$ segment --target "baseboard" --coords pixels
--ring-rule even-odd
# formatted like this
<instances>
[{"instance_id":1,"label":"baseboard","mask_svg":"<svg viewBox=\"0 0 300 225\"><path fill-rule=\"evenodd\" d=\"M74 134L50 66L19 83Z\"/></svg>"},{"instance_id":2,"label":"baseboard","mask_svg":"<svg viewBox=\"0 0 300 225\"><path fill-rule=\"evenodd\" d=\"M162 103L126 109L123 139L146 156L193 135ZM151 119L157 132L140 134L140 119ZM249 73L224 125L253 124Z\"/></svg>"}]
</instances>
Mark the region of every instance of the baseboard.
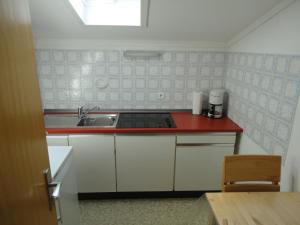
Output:
<instances>
[{"instance_id":1,"label":"baseboard","mask_svg":"<svg viewBox=\"0 0 300 225\"><path fill-rule=\"evenodd\" d=\"M92 193L78 193L78 196L79 200L83 200L104 199L118 199L139 198L184 198L195 197L199 197L208 192L219 192L219 190L215 190L217 191L176 191L156 192L114 192L98 193L100 192Z\"/></svg>"}]
</instances>

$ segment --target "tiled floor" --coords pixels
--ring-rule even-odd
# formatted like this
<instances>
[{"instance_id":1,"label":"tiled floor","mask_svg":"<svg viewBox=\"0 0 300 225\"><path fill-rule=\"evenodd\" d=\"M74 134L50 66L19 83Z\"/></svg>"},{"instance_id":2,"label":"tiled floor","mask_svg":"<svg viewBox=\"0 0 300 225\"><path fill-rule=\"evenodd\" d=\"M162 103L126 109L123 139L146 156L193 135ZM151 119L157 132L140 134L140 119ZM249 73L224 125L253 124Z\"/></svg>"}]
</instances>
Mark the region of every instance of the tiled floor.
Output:
<instances>
[{"instance_id":1,"label":"tiled floor","mask_svg":"<svg viewBox=\"0 0 300 225\"><path fill-rule=\"evenodd\" d=\"M81 201L80 203L81 217L81 225L206 225L207 223L209 211L209 206L204 196L200 198L179 198L157 199L137 199L115 200L103 200Z\"/></svg>"}]
</instances>

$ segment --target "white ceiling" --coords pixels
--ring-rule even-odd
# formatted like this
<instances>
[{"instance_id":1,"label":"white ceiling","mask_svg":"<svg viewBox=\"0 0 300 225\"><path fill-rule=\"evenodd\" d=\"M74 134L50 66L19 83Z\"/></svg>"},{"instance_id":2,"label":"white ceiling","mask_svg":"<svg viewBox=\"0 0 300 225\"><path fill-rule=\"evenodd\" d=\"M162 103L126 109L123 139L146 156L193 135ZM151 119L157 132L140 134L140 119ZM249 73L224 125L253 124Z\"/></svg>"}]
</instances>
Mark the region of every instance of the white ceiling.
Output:
<instances>
[{"instance_id":1,"label":"white ceiling","mask_svg":"<svg viewBox=\"0 0 300 225\"><path fill-rule=\"evenodd\" d=\"M67 0L29 0L32 18L34 36L37 38L78 38L82 39L86 38L90 38L110 40L158 40L181 41L206 41L227 42L234 36L267 12L280 2L285 0L151 0L148 27L116 27L94 26L85 26L81 21Z\"/></svg>"}]
</instances>

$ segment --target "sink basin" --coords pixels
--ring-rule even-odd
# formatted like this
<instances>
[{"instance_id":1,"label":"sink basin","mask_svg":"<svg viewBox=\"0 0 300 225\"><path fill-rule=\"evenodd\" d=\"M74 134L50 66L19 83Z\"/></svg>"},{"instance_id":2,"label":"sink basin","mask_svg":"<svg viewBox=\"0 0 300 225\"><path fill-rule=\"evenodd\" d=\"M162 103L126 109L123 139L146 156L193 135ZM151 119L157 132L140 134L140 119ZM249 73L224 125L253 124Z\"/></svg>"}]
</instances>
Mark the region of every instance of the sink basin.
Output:
<instances>
[{"instance_id":1,"label":"sink basin","mask_svg":"<svg viewBox=\"0 0 300 225\"><path fill-rule=\"evenodd\" d=\"M57 114L53 115L46 115L44 116L45 124L46 128L66 128L87 127L95 127L112 128L116 127L116 126L118 119L119 114L88 114L88 116L87 117L82 119L78 119L78 117L73 114L74 115L66 115Z\"/></svg>"},{"instance_id":2,"label":"sink basin","mask_svg":"<svg viewBox=\"0 0 300 225\"><path fill-rule=\"evenodd\" d=\"M53 128L76 127L79 121L78 117L73 115L59 115L55 114L57 115L45 115L44 118L46 128Z\"/></svg>"},{"instance_id":3,"label":"sink basin","mask_svg":"<svg viewBox=\"0 0 300 225\"><path fill-rule=\"evenodd\" d=\"M85 118L81 119L78 124L78 126L81 126L86 127L84 126L93 127L105 127L107 128L112 127L110 128L116 127L116 126L118 119L118 114L92 114Z\"/></svg>"}]
</instances>

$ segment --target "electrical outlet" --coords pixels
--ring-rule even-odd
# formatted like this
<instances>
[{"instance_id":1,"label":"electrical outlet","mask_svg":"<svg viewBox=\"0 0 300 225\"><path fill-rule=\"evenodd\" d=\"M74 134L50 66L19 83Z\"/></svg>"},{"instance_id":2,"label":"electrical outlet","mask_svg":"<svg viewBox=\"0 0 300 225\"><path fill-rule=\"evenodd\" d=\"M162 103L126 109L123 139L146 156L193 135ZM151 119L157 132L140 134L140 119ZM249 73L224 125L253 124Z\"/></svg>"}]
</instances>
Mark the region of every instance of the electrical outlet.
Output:
<instances>
[{"instance_id":1,"label":"electrical outlet","mask_svg":"<svg viewBox=\"0 0 300 225\"><path fill-rule=\"evenodd\" d=\"M164 99L165 95L163 92L159 92L158 94L157 92L157 98L160 100Z\"/></svg>"}]
</instances>

